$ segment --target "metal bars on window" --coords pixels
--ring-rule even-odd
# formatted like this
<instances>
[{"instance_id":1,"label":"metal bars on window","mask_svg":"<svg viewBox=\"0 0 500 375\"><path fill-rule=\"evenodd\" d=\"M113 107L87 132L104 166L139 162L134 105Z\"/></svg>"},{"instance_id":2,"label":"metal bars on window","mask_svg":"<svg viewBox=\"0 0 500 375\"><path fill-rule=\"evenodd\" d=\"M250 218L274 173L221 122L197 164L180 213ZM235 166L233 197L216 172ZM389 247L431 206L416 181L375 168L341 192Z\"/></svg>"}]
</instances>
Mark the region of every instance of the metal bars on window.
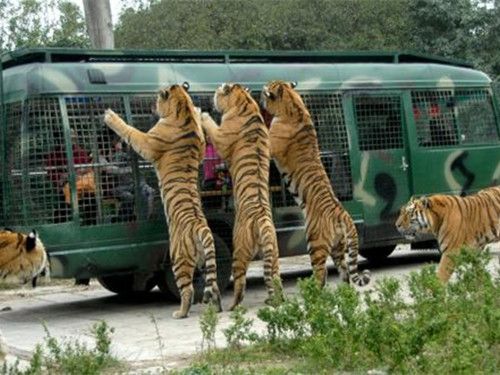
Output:
<instances>
[{"instance_id":1,"label":"metal bars on window","mask_svg":"<svg viewBox=\"0 0 500 375\"><path fill-rule=\"evenodd\" d=\"M361 94L353 97L357 131L358 131L359 146L361 151L389 149L398 149L403 148L402 126L401 113L401 99L399 95L377 95Z\"/></svg>"},{"instance_id":2,"label":"metal bars on window","mask_svg":"<svg viewBox=\"0 0 500 375\"><path fill-rule=\"evenodd\" d=\"M413 112L419 147L442 147L460 144L468 145L492 143L500 140L493 109L492 98L488 89L458 89L456 90L416 90L411 93Z\"/></svg>"}]
</instances>

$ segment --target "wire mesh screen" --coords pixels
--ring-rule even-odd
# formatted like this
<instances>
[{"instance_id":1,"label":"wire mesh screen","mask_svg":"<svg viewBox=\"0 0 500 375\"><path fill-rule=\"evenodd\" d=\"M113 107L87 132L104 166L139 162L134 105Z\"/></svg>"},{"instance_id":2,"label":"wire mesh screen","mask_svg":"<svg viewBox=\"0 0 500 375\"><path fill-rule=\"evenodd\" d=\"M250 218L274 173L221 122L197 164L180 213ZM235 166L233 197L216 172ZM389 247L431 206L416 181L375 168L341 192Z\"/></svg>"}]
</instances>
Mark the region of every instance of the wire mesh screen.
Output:
<instances>
[{"instance_id":1,"label":"wire mesh screen","mask_svg":"<svg viewBox=\"0 0 500 375\"><path fill-rule=\"evenodd\" d=\"M492 99L490 92L486 90L456 90L454 103L458 126L460 133L460 139L462 144L481 144L494 142L499 140L499 135L494 113Z\"/></svg>"},{"instance_id":2,"label":"wire mesh screen","mask_svg":"<svg viewBox=\"0 0 500 375\"><path fill-rule=\"evenodd\" d=\"M396 149L403 148L402 128L401 117L401 100L399 96L385 95L358 95L353 98L360 150Z\"/></svg>"},{"instance_id":3,"label":"wire mesh screen","mask_svg":"<svg viewBox=\"0 0 500 375\"><path fill-rule=\"evenodd\" d=\"M156 173L152 165L136 154L138 169L139 193L139 198L142 203L139 207L139 219L152 220L164 218L164 212L159 189ZM132 120L132 125L142 131L147 132L158 120L156 113L156 95L145 94L132 97L129 99L130 103L131 116Z\"/></svg>"},{"instance_id":4,"label":"wire mesh screen","mask_svg":"<svg viewBox=\"0 0 500 375\"><path fill-rule=\"evenodd\" d=\"M5 163L4 165L5 173L9 178L3 182L6 188L4 192L5 196L4 203L6 205L5 209L8 214L5 218L5 225L21 224L25 224L23 212L24 208L23 203L23 172L22 170L23 164L21 156L22 142L21 134L22 120L22 114L23 102L16 102L5 105L6 119L5 144L7 148Z\"/></svg>"},{"instance_id":5,"label":"wire mesh screen","mask_svg":"<svg viewBox=\"0 0 500 375\"><path fill-rule=\"evenodd\" d=\"M415 120L417 136L419 145L425 147L448 146L458 144L458 135L454 112L454 102L452 90L420 90L411 92L414 120Z\"/></svg>"},{"instance_id":6,"label":"wire mesh screen","mask_svg":"<svg viewBox=\"0 0 500 375\"><path fill-rule=\"evenodd\" d=\"M9 214L6 220L6 225L35 225L45 223L57 222L56 217L62 208L68 217L71 213L71 207L60 207L57 193L54 188L58 176L67 175L67 165L57 165L58 158L65 155L64 139L60 128L62 123L60 106L57 98L38 98L28 100L23 103L16 103L7 105L7 155L6 166L9 176L5 201ZM48 153L52 148L53 154Z\"/></svg>"},{"instance_id":7,"label":"wire mesh screen","mask_svg":"<svg viewBox=\"0 0 500 375\"><path fill-rule=\"evenodd\" d=\"M65 99L71 137L73 160L76 179L76 193L81 225L92 225L120 221L131 221L136 220L134 209L134 182L130 152L124 147L116 136L103 124L103 115L106 108L111 108L125 119L125 109L122 97L90 96L72 96ZM70 200L69 184L65 184L63 194L66 203Z\"/></svg>"},{"instance_id":8,"label":"wire mesh screen","mask_svg":"<svg viewBox=\"0 0 500 375\"><path fill-rule=\"evenodd\" d=\"M349 154L349 145L347 131L345 123L342 102L342 95L339 93L331 93L329 94L304 94L303 97L305 104L309 110L316 128L321 156L321 160L331 182L335 192L340 200L347 200L352 199L352 179Z\"/></svg>"},{"instance_id":9,"label":"wire mesh screen","mask_svg":"<svg viewBox=\"0 0 500 375\"><path fill-rule=\"evenodd\" d=\"M412 98L413 110L419 145L423 147L437 147L455 145L459 143L464 144L481 144L494 142L499 140L498 130L495 121L492 98L488 90L482 89L459 89L454 91L448 90L442 90L412 91Z\"/></svg>"}]
</instances>

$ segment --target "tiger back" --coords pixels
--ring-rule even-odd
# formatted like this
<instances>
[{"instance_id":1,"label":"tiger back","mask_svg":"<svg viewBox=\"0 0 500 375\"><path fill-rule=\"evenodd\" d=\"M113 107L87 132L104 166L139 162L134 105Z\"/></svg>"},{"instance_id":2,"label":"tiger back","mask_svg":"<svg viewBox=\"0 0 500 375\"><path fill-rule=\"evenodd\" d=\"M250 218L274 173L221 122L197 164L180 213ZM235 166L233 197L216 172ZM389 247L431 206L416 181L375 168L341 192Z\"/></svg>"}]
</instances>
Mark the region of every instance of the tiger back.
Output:
<instances>
[{"instance_id":1,"label":"tiger back","mask_svg":"<svg viewBox=\"0 0 500 375\"><path fill-rule=\"evenodd\" d=\"M362 274L358 273L358 256L359 248L357 231L352 219L335 195L325 170L321 162L316 131L309 112L298 93L294 90L295 84L282 81L272 81L262 88L262 105L273 117L270 132L271 154L291 193L304 213L306 224L306 232L308 248L314 273L320 285L324 285L327 277L326 260L330 255L343 280L347 282L351 281L360 286L366 285L370 279L369 273L366 269Z\"/></svg>"},{"instance_id":2,"label":"tiger back","mask_svg":"<svg viewBox=\"0 0 500 375\"><path fill-rule=\"evenodd\" d=\"M202 210L200 194L198 188L198 171L205 152L205 141L200 122L200 114L196 110L190 97L187 92L189 86L186 82L184 85L173 85L160 91L157 100L157 111L160 120L146 133L126 124L116 113L109 109L105 113L105 123L113 130L141 156L152 163L157 175L166 218L168 222L170 255L172 268L181 297L181 305L179 310L173 313L174 319L187 317L194 296L193 281L194 270L200 263L205 265L206 276L203 302L212 301L221 312L221 297L216 278L216 254L213 236Z\"/></svg>"},{"instance_id":3,"label":"tiger back","mask_svg":"<svg viewBox=\"0 0 500 375\"><path fill-rule=\"evenodd\" d=\"M45 271L46 277L49 277L49 266L47 253L43 244L34 230L27 234L6 230L0 230L0 281L8 283L20 283L24 284L31 281L33 286L36 286L37 276Z\"/></svg>"},{"instance_id":4,"label":"tiger back","mask_svg":"<svg viewBox=\"0 0 500 375\"><path fill-rule=\"evenodd\" d=\"M264 263L264 279L269 296L266 302L271 302L274 298L275 293L273 280L279 281L279 252L274 224L272 218L269 193L269 174L270 158L268 130L260 113L259 107L247 90L238 84L224 84L215 91L214 101L215 107L223 116L219 128L207 113L202 113L202 125L209 136L218 152L228 164L233 184L233 193L235 204L235 221L233 233L233 261L232 270L234 282L234 299L231 310L243 300L246 284L246 273L250 262L259 251L263 253Z\"/></svg>"},{"instance_id":5,"label":"tiger back","mask_svg":"<svg viewBox=\"0 0 500 375\"><path fill-rule=\"evenodd\" d=\"M473 195L463 197L452 195L438 194L420 198L413 198L400 209L400 213L396 221L396 229L409 240L415 239L418 234L432 234L437 240L442 254L438 268L438 276L441 281L447 282L452 274L454 266L452 256L458 253L461 247L465 246L480 249L492 242L500 241L500 186L484 189Z\"/></svg>"}]
</instances>

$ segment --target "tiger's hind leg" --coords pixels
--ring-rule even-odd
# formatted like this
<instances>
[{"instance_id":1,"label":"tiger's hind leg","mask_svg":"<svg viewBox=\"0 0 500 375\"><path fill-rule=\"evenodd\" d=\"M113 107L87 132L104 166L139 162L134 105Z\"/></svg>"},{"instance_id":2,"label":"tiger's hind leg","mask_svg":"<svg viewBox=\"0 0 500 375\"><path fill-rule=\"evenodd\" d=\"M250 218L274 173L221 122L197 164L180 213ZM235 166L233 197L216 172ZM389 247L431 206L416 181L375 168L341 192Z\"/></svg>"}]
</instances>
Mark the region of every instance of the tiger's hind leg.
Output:
<instances>
[{"instance_id":1,"label":"tiger's hind leg","mask_svg":"<svg viewBox=\"0 0 500 375\"><path fill-rule=\"evenodd\" d=\"M246 274L251 260L246 256L240 257L237 256L235 251L232 267L233 280L234 284L234 299L232 304L229 310L231 311L235 309L242 301L244 297L246 286Z\"/></svg>"},{"instance_id":2,"label":"tiger's hind leg","mask_svg":"<svg viewBox=\"0 0 500 375\"><path fill-rule=\"evenodd\" d=\"M339 273L341 280L346 283L350 282L348 269L345 257L347 253L347 244L345 240L342 240L338 242L338 244L333 246L330 253L332 259Z\"/></svg>"},{"instance_id":3,"label":"tiger's hind leg","mask_svg":"<svg viewBox=\"0 0 500 375\"><path fill-rule=\"evenodd\" d=\"M211 232L208 226L204 225L198 230L197 244L199 244L198 251L204 253L197 256L203 256L205 265L205 285L202 303L207 303L212 302L216 308L218 312L222 312L221 294L217 284L217 277L216 252L214 240Z\"/></svg>"},{"instance_id":4,"label":"tiger's hind leg","mask_svg":"<svg viewBox=\"0 0 500 375\"><path fill-rule=\"evenodd\" d=\"M181 304L179 310L175 311L171 316L176 319L186 318L192 305L194 296L193 279L194 270L196 265L192 261L191 259L187 259L179 255L181 250L179 244L175 245L171 243L171 257L173 266L172 267L176 283L180 293L181 299Z\"/></svg>"},{"instance_id":5,"label":"tiger's hind leg","mask_svg":"<svg viewBox=\"0 0 500 375\"><path fill-rule=\"evenodd\" d=\"M268 221L261 226L259 233L259 247L263 254L264 277L266 288L268 292L268 297L265 301L266 304L273 304L282 302L284 300L279 269L279 253L277 240L273 222L272 221Z\"/></svg>"},{"instance_id":6,"label":"tiger's hind leg","mask_svg":"<svg viewBox=\"0 0 500 375\"><path fill-rule=\"evenodd\" d=\"M326 285L327 273L326 262L329 254L328 247L324 244L308 244L308 251L310 255L311 263L314 275L320 287L322 288Z\"/></svg>"}]
</instances>

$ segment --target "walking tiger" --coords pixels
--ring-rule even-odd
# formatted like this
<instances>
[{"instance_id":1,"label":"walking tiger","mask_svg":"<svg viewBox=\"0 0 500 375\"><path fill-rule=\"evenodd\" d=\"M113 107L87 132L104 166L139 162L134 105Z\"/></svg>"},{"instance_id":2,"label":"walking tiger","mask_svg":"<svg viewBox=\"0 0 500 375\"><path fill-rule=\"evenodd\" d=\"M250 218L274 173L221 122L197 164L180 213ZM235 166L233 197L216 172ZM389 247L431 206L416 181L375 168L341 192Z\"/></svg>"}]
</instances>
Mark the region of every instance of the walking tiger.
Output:
<instances>
[{"instance_id":1,"label":"walking tiger","mask_svg":"<svg viewBox=\"0 0 500 375\"><path fill-rule=\"evenodd\" d=\"M443 282L447 282L452 274L454 266L452 256L457 254L462 246L481 248L490 243L500 240L500 186L484 189L473 195L464 197L438 194L420 198L413 198L401 208L399 216L396 222L396 226L399 232L405 235L407 239L413 240L418 233L430 233L436 237L442 254L437 273L439 278Z\"/></svg>"}]
</instances>

